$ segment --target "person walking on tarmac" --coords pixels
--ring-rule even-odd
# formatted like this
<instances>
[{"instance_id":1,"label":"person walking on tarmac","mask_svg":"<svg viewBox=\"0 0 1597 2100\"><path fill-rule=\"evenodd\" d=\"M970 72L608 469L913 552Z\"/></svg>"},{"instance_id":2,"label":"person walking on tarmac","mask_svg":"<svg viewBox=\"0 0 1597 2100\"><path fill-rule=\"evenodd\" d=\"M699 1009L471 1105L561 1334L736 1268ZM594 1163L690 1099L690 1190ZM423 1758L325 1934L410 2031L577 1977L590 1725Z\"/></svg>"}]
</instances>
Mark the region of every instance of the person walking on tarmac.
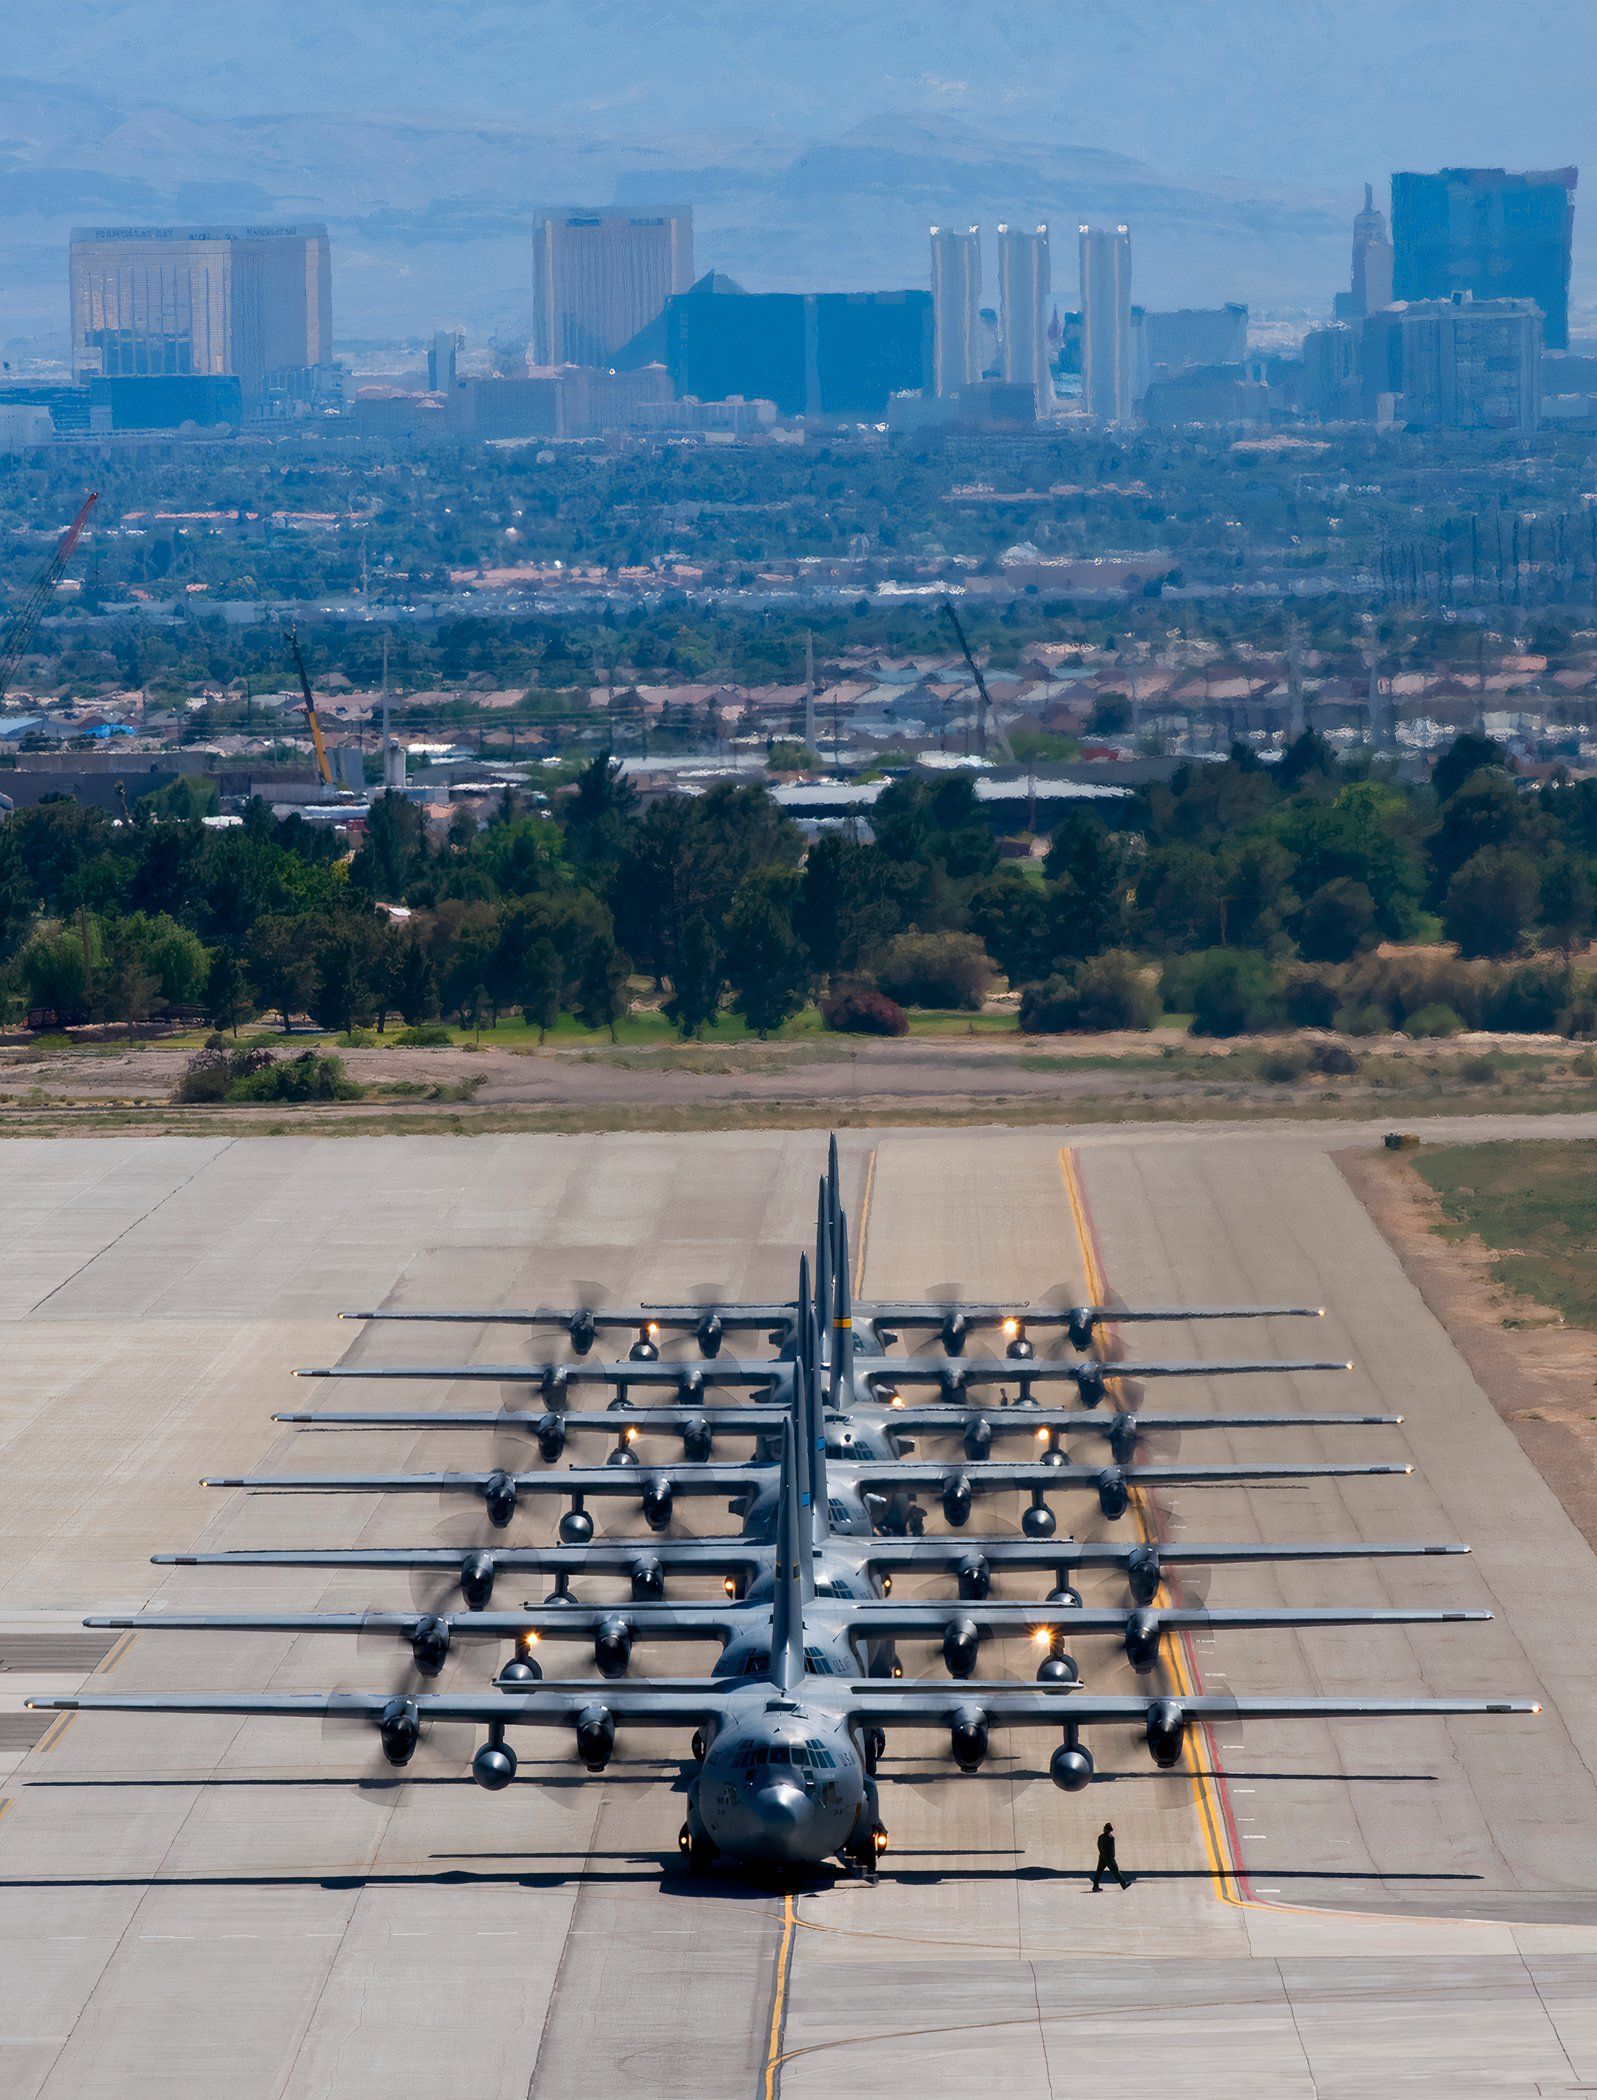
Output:
<instances>
[{"instance_id":1,"label":"person walking on tarmac","mask_svg":"<svg viewBox=\"0 0 1597 2100\"><path fill-rule=\"evenodd\" d=\"M1099 1835L1097 1843L1097 1863L1092 1879L1092 1893L1098 1893L1105 1875L1117 1879L1122 1890L1129 1888L1130 1881L1119 1866L1112 1822L1106 1821Z\"/></svg>"}]
</instances>

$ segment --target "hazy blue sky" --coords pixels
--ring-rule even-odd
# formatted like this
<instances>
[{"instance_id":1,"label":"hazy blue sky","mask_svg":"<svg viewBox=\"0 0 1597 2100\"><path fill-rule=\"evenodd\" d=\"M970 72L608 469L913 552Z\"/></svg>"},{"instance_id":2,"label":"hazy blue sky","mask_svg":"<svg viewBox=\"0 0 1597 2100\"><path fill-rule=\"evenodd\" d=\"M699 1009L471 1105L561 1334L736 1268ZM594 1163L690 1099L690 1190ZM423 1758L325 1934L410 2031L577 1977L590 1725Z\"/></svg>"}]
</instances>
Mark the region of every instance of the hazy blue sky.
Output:
<instances>
[{"instance_id":1,"label":"hazy blue sky","mask_svg":"<svg viewBox=\"0 0 1597 2100\"><path fill-rule=\"evenodd\" d=\"M912 0L379 0L0 0L0 71L127 101L155 100L210 117L291 109L456 112L557 126L634 133L734 126L831 133L880 110L938 109L1038 138L1114 148L1172 172L1341 188L1359 172L1458 161L1535 165L1582 159L1594 127L1597 7L1593 0Z\"/></svg>"},{"instance_id":2,"label":"hazy blue sky","mask_svg":"<svg viewBox=\"0 0 1597 2100\"><path fill-rule=\"evenodd\" d=\"M0 342L63 326L63 243L72 223L322 216L334 227L338 332L388 336L450 321L511 334L525 326L527 230L537 209L572 203L694 204L698 257L761 289L924 283L929 220L1126 218L1133 225L1139 298L1168 305L1236 298L1287 315L1323 310L1347 274L1348 228L1366 178L1382 197L1392 169L1467 163L1527 168L1596 162L1597 0L93 0L90 0L0 0ZM1576 211L1575 307L1589 317L1597 274L1597 198L1583 190ZM1067 299L1074 265L1060 256L1055 287Z\"/></svg>"}]
</instances>

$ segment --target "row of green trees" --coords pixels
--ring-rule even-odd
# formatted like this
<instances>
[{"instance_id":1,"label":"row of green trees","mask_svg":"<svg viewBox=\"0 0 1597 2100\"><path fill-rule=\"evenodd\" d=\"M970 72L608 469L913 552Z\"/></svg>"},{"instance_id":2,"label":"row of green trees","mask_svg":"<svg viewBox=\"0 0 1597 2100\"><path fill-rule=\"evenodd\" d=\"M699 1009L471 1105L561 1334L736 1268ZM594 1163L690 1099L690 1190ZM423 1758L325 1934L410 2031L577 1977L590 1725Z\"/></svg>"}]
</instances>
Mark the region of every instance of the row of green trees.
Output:
<instances>
[{"instance_id":1,"label":"row of green trees","mask_svg":"<svg viewBox=\"0 0 1597 2100\"><path fill-rule=\"evenodd\" d=\"M977 1008L1000 974L1014 987L1072 984L1095 957L1253 956L1271 981L1295 967L1343 968L1385 943L1452 942L1464 958L1503 960L1544 949L1574 955L1593 930L1597 783L1567 781L1526 793L1483 741L1461 737L1421 789L1343 767L1308 736L1272 768L1239 751L1227 763L1189 766L1127 805L1116 829L1085 809L1058 827L1042 860L1006 858L968 775L904 776L883 790L864 837L839 827L808 841L761 787L731 785L642 803L608 759L595 759L552 815L528 813L509 790L485 827L462 810L439 841L405 797L378 796L361 846L347 859L328 834L254 804L232 830L139 805L129 825L61 800L18 811L0 827L0 968L11 1003L58 1014L136 1021L166 1009L202 1009L219 1026L251 1011L308 1012L329 1027L521 1010L542 1029L563 1011L603 1028L625 1011L629 980L649 979L684 1036L711 1026L726 1001L760 1034L782 1025L827 985L867 983L904 1005Z\"/></svg>"}]
</instances>

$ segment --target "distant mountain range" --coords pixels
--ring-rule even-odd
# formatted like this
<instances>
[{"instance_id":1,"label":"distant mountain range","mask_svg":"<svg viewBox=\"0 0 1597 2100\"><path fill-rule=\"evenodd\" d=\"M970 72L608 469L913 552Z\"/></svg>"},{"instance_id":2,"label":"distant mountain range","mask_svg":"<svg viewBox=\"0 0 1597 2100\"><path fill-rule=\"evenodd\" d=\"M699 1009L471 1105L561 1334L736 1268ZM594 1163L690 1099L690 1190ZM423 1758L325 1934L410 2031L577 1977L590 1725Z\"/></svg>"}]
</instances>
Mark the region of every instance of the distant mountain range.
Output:
<instances>
[{"instance_id":1,"label":"distant mountain range","mask_svg":"<svg viewBox=\"0 0 1597 2100\"><path fill-rule=\"evenodd\" d=\"M1592 136L1597 13L1587 0L1526 0L1508 16L1491 0L1160 0L743 0L261 0L200 7L192 0L20 0L7 10L0 85L0 339L66 328L65 232L77 220L324 216L335 229L335 325L340 337L416 335L441 322L515 335L527 322L528 230L541 205L691 202L699 267L721 267L752 288L925 284L929 222L1052 224L1056 298L1074 304L1077 221L1126 221L1133 231L1134 297L1156 305L1222 301L1319 310L1343 280L1358 185L1398 167L1482 160L1522 166L1577 161Z\"/></svg>"},{"instance_id":2,"label":"distant mountain range","mask_svg":"<svg viewBox=\"0 0 1597 2100\"><path fill-rule=\"evenodd\" d=\"M571 203L692 204L698 266L724 269L752 289L870 288L927 283L927 230L933 222L1051 224L1055 294L1062 308L1076 299L1076 226L1081 219L1132 224L1137 295L1152 304L1325 302L1345 273L1349 214L1340 200L1269 195L1238 184L1177 182L1115 152L994 137L950 117L881 115L812 141L722 133L652 140L372 117L258 116L206 121L154 106L127 113L89 97L0 79L0 339L65 326L66 236L73 223L323 217L335 231L335 327L342 338L415 335L448 321L480 334L524 332L529 318L529 230L540 207Z\"/></svg>"}]
</instances>

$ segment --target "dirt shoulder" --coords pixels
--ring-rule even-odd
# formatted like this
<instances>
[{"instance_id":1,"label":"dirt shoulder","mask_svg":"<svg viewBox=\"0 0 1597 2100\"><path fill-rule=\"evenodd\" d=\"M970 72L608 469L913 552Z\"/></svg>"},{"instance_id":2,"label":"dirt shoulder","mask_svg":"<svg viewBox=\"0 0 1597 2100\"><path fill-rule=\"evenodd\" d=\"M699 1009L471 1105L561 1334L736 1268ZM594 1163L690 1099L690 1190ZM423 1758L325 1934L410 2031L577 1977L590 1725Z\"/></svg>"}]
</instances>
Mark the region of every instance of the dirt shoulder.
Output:
<instances>
[{"instance_id":1,"label":"dirt shoulder","mask_svg":"<svg viewBox=\"0 0 1597 2100\"><path fill-rule=\"evenodd\" d=\"M1505 1289L1495 1275L1489 1250L1477 1239L1446 1239L1438 1229L1444 1217L1437 1196L1406 1159L1386 1151L1338 1152L1335 1163L1392 1248L1429 1310L1442 1322L1477 1381L1589 1545L1597 1547L1597 1334L1565 1324L1558 1313Z\"/></svg>"},{"instance_id":2,"label":"dirt shoulder","mask_svg":"<svg viewBox=\"0 0 1597 2100\"><path fill-rule=\"evenodd\" d=\"M0 1135L112 1129L325 1128L433 1125L447 1107L452 1127L546 1129L769 1127L904 1121L1096 1122L1279 1118L1382 1120L1390 1127L1441 1114L1582 1112L1597 1109L1597 1062L1566 1042L1521 1039L1514 1045L1415 1044L1396 1038L1361 1044L1351 1073L1316 1070L1314 1042L1257 1039L1211 1044L1158 1033L1044 1040L976 1035L882 1041L837 1037L766 1043L714 1041L641 1047L513 1048L492 1043L432 1048L384 1043L338 1050L350 1077L369 1091L360 1103L260 1110L176 1108L171 1099L193 1047L162 1043L0 1047ZM328 1040L261 1036L263 1045L281 1056Z\"/></svg>"}]
</instances>

